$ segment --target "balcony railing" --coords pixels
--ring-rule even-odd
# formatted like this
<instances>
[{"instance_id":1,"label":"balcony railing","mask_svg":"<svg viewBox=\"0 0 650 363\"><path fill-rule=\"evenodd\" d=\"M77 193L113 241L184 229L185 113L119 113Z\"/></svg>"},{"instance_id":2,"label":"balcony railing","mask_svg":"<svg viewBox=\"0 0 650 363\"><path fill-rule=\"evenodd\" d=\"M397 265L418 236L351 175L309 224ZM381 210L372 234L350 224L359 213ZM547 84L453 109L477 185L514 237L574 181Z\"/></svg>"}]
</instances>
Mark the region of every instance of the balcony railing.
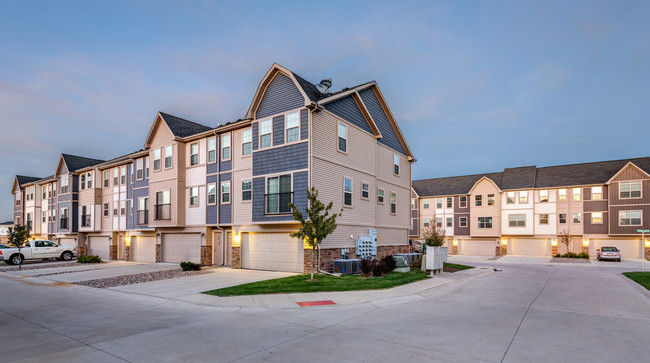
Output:
<instances>
[{"instance_id":1,"label":"balcony railing","mask_svg":"<svg viewBox=\"0 0 650 363\"><path fill-rule=\"evenodd\" d=\"M287 192L283 193L266 194L265 196L266 214L287 214L291 213L291 209L288 205L293 202L293 192Z\"/></svg>"},{"instance_id":2,"label":"balcony railing","mask_svg":"<svg viewBox=\"0 0 650 363\"><path fill-rule=\"evenodd\" d=\"M141 210L137 212L138 216L137 224L140 225L147 225L148 223L148 214L149 210Z\"/></svg>"},{"instance_id":3,"label":"balcony railing","mask_svg":"<svg viewBox=\"0 0 650 363\"><path fill-rule=\"evenodd\" d=\"M84 227L90 227L91 225L91 216L89 215L82 215L81 218L81 226Z\"/></svg>"},{"instance_id":4,"label":"balcony railing","mask_svg":"<svg viewBox=\"0 0 650 363\"><path fill-rule=\"evenodd\" d=\"M155 219L158 220L171 220L171 204L161 204L155 206Z\"/></svg>"}]
</instances>

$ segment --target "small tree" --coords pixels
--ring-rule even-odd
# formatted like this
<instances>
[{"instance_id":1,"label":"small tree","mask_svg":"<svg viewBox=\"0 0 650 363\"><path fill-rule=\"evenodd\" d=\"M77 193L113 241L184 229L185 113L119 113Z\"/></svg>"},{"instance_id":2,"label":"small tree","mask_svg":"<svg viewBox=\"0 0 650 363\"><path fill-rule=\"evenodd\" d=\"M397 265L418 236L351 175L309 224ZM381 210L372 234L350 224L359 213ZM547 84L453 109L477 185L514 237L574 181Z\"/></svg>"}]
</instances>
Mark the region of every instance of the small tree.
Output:
<instances>
[{"instance_id":1,"label":"small tree","mask_svg":"<svg viewBox=\"0 0 650 363\"><path fill-rule=\"evenodd\" d=\"M430 226L424 228L422 234L425 244L432 247L441 246L444 244L445 238L446 233L444 228L437 226L433 224L428 225Z\"/></svg>"},{"instance_id":2,"label":"small tree","mask_svg":"<svg viewBox=\"0 0 650 363\"><path fill-rule=\"evenodd\" d=\"M305 219L302 212L292 203L289 205L293 212L293 218L302 224L299 231L290 234L291 237L303 239L312 247L312 257L311 280L313 280L315 265L315 250L320 243L324 239L330 234L335 231L337 227L336 222L336 218L341 215L343 209L337 214L329 214L333 206L333 201L326 206L318 198L318 191L313 187L307 190L307 195L309 204L306 210L307 219Z\"/></svg>"},{"instance_id":3,"label":"small tree","mask_svg":"<svg viewBox=\"0 0 650 363\"><path fill-rule=\"evenodd\" d=\"M17 247L19 256L21 256L21 250L23 245L28 241L31 236L29 230L23 225L18 225L15 227L8 227L8 244ZM19 269L22 269L22 258L19 258Z\"/></svg>"},{"instance_id":4,"label":"small tree","mask_svg":"<svg viewBox=\"0 0 650 363\"><path fill-rule=\"evenodd\" d=\"M570 252L570 247L573 241L573 238L567 230L564 230L558 235L560 242L564 244L565 245L567 249L567 253Z\"/></svg>"}]
</instances>

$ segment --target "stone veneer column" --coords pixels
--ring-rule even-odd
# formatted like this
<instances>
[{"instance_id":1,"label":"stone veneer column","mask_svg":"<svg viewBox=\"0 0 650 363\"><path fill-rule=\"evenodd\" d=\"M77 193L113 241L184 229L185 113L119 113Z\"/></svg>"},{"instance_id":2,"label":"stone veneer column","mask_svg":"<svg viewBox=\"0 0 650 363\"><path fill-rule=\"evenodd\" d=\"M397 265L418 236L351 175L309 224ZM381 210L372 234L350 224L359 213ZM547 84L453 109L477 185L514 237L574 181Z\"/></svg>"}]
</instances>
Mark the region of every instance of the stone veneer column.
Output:
<instances>
[{"instance_id":1,"label":"stone veneer column","mask_svg":"<svg viewBox=\"0 0 650 363\"><path fill-rule=\"evenodd\" d=\"M110 251L109 249L110 259L113 260L117 260L118 256L118 246L116 245L110 245Z\"/></svg>"},{"instance_id":2,"label":"stone veneer column","mask_svg":"<svg viewBox=\"0 0 650 363\"><path fill-rule=\"evenodd\" d=\"M127 261L131 261L131 255L130 251L131 249L130 247L132 246L125 246L125 260Z\"/></svg>"},{"instance_id":3,"label":"stone veneer column","mask_svg":"<svg viewBox=\"0 0 650 363\"><path fill-rule=\"evenodd\" d=\"M507 254L507 245L504 245L502 242L500 246L501 252L501 256L506 256Z\"/></svg>"},{"instance_id":4,"label":"stone veneer column","mask_svg":"<svg viewBox=\"0 0 650 363\"><path fill-rule=\"evenodd\" d=\"M583 243L581 251L583 253L589 254L589 245L586 245L586 247Z\"/></svg>"},{"instance_id":5,"label":"stone veneer column","mask_svg":"<svg viewBox=\"0 0 650 363\"><path fill-rule=\"evenodd\" d=\"M553 246L552 247L552 257L555 257L558 253L558 248L557 244Z\"/></svg>"},{"instance_id":6,"label":"stone veneer column","mask_svg":"<svg viewBox=\"0 0 650 363\"><path fill-rule=\"evenodd\" d=\"M201 246L201 264L205 266L213 265L212 264L212 246Z\"/></svg>"},{"instance_id":7,"label":"stone veneer column","mask_svg":"<svg viewBox=\"0 0 650 363\"><path fill-rule=\"evenodd\" d=\"M650 259L650 246L646 245L645 250L645 257L646 259Z\"/></svg>"},{"instance_id":8,"label":"stone veneer column","mask_svg":"<svg viewBox=\"0 0 650 363\"><path fill-rule=\"evenodd\" d=\"M161 262L161 244L156 244L156 262Z\"/></svg>"},{"instance_id":9,"label":"stone veneer column","mask_svg":"<svg viewBox=\"0 0 650 363\"><path fill-rule=\"evenodd\" d=\"M80 256L84 256L88 255L88 247L86 246L80 246L79 248L78 246L78 251L77 255Z\"/></svg>"},{"instance_id":10,"label":"stone veneer column","mask_svg":"<svg viewBox=\"0 0 650 363\"><path fill-rule=\"evenodd\" d=\"M235 246L231 247L231 268L236 269L240 269L242 268L241 263L241 247L233 247Z\"/></svg>"}]
</instances>

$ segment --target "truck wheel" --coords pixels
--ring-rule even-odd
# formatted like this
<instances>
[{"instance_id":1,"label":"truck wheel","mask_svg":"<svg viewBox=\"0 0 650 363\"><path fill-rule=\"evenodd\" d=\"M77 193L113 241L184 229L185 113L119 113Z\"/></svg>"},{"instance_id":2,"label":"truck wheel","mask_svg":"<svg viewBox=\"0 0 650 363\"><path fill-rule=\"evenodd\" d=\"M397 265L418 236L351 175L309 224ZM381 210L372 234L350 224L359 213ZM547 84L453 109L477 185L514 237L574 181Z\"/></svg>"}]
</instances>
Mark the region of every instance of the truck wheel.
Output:
<instances>
[{"instance_id":1,"label":"truck wheel","mask_svg":"<svg viewBox=\"0 0 650 363\"><path fill-rule=\"evenodd\" d=\"M11 264L16 265L20 264L23 260L22 256L15 254L10 257Z\"/></svg>"},{"instance_id":2,"label":"truck wheel","mask_svg":"<svg viewBox=\"0 0 650 363\"><path fill-rule=\"evenodd\" d=\"M73 257L71 252L65 251L61 256L61 260L66 261L70 261L72 258Z\"/></svg>"}]
</instances>

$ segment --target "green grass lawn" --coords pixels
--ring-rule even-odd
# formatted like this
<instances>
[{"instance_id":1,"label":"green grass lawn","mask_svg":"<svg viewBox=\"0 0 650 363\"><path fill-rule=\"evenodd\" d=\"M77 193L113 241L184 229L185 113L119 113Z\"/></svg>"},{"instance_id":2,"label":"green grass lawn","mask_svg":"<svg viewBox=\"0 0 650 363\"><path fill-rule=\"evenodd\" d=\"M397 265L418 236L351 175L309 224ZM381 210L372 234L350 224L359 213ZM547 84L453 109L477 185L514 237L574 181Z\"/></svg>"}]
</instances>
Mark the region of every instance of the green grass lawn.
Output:
<instances>
[{"instance_id":1,"label":"green grass lawn","mask_svg":"<svg viewBox=\"0 0 650 363\"><path fill-rule=\"evenodd\" d=\"M448 263L444 263L444 269L466 270L468 269L475 268L474 266L470 266L459 264Z\"/></svg>"},{"instance_id":2,"label":"green grass lawn","mask_svg":"<svg viewBox=\"0 0 650 363\"><path fill-rule=\"evenodd\" d=\"M650 272L626 272L622 274L641 285L647 289L650 290Z\"/></svg>"},{"instance_id":3,"label":"green grass lawn","mask_svg":"<svg viewBox=\"0 0 650 363\"><path fill-rule=\"evenodd\" d=\"M206 294L221 296L232 296L265 294L307 292L340 291L368 290L385 289L414 282L428 278L427 274L419 270L412 270L406 273L393 272L383 277L378 278L372 277L365 277L361 275L346 275L339 277L324 275L316 275L313 277L319 281L307 281L311 275L299 275L245 284L214 290L203 292Z\"/></svg>"}]
</instances>

